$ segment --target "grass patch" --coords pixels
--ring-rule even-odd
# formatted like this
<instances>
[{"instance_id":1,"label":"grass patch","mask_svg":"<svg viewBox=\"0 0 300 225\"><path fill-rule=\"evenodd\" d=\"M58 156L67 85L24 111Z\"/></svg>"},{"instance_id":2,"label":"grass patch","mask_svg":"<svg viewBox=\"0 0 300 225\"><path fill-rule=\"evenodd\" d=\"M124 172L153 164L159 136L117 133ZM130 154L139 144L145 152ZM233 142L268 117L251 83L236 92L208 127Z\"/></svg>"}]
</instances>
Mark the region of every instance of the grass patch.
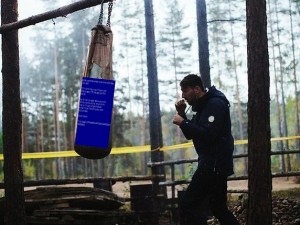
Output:
<instances>
[{"instance_id":1,"label":"grass patch","mask_svg":"<svg viewBox=\"0 0 300 225\"><path fill-rule=\"evenodd\" d=\"M294 188L290 189L277 191L273 191L272 193L272 197L279 198L284 198L295 199L300 200L300 188ZM247 200L248 196L247 194L229 194L227 195L228 201L229 202L243 201Z\"/></svg>"},{"instance_id":2,"label":"grass patch","mask_svg":"<svg viewBox=\"0 0 300 225\"><path fill-rule=\"evenodd\" d=\"M273 191L272 193L274 197L289 198L300 199L300 188L292 188L294 189L283 190L277 191Z\"/></svg>"}]
</instances>

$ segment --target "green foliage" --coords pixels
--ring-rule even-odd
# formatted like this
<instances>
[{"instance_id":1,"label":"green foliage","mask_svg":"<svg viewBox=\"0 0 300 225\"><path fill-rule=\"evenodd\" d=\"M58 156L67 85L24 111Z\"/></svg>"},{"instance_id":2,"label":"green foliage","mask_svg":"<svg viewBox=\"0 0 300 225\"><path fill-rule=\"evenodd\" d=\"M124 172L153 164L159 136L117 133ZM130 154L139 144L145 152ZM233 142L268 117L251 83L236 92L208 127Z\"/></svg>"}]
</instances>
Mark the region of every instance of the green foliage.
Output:
<instances>
[{"instance_id":1,"label":"green foliage","mask_svg":"<svg viewBox=\"0 0 300 225\"><path fill-rule=\"evenodd\" d=\"M284 190L278 191L274 191L272 192L273 196L285 198L298 199L299 199L300 195L300 188L292 188L294 189Z\"/></svg>"},{"instance_id":2,"label":"green foliage","mask_svg":"<svg viewBox=\"0 0 300 225\"><path fill-rule=\"evenodd\" d=\"M234 162L234 172L235 176L241 176L245 174L245 163L243 158L239 158L241 159L235 159Z\"/></svg>"},{"instance_id":3,"label":"green foliage","mask_svg":"<svg viewBox=\"0 0 300 225\"><path fill-rule=\"evenodd\" d=\"M197 165L195 164L189 164L188 177L190 179L191 179L197 168Z\"/></svg>"},{"instance_id":4,"label":"green foliage","mask_svg":"<svg viewBox=\"0 0 300 225\"><path fill-rule=\"evenodd\" d=\"M3 154L3 135L1 131L0 134L0 154Z\"/></svg>"},{"instance_id":5,"label":"green foliage","mask_svg":"<svg viewBox=\"0 0 300 225\"><path fill-rule=\"evenodd\" d=\"M4 173L3 168L4 164L3 166L3 161L0 161L0 169L1 167L0 174L0 181L3 181L4 179Z\"/></svg>"},{"instance_id":6,"label":"green foliage","mask_svg":"<svg viewBox=\"0 0 300 225\"><path fill-rule=\"evenodd\" d=\"M24 160L23 163L23 168L24 166L23 172L24 180L28 179L29 180L34 180L35 178L36 173L36 169L34 165L33 164L32 160Z\"/></svg>"},{"instance_id":7,"label":"green foliage","mask_svg":"<svg viewBox=\"0 0 300 225\"><path fill-rule=\"evenodd\" d=\"M236 103L232 102L231 104L230 111L231 115L232 131L233 136L235 140L240 140L242 136L241 137L239 123L239 119L237 107L238 107ZM241 105L242 116L243 124L242 123L243 129L243 136L245 140L247 137L247 125L248 121L247 114L247 104L242 102Z\"/></svg>"}]
</instances>

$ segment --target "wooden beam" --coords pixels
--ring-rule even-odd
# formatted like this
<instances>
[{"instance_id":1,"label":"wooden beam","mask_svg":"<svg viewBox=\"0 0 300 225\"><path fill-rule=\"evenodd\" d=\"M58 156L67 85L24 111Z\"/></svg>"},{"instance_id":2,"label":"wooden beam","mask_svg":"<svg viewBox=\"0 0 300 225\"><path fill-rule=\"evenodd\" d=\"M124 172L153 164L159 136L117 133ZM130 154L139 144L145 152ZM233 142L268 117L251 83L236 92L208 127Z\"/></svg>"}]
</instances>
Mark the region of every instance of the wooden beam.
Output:
<instances>
[{"instance_id":1,"label":"wooden beam","mask_svg":"<svg viewBox=\"0 0 300 225\"><path fill-rule=\"evenodd\" d=\"M58 179L38 180L24 181L23 185L26 187L44 186L51 185L57 185L78 184L83 184L97 182L106 181L121 182L142 181L153 181L155 182L164 179L164 175L153 175L149 176L139 176L119 177L106 177L92 178L72 179ZM4 189L4 183L0 181L0 189Z\"/></svg>"},{"instance_id":2,"label":"wooden beam","mask_svg":"<svg viewBox=\"0 0 300 225\"><path fill-rule=\"evenodd\" d=\"M3 24L0 28L0 32L1 34L8 31L15 30L19 29L42 22L59 17L65 17L69 14L80 10L92 7L98 5L102 3L102 0L82 0L59 8L55 10L50 11L40 14L18 21L6 24ZM114 0L103 0L105 4L106 3Z\"/></svg>"}]
</instances>

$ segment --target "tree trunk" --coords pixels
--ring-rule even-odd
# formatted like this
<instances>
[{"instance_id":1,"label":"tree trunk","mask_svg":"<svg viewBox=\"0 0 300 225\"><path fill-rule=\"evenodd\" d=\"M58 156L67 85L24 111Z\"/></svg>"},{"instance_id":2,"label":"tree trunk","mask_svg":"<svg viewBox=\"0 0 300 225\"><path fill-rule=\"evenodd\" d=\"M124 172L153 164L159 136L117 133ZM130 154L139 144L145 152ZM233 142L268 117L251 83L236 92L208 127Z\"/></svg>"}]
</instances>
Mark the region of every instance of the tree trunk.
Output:
<instances>
[{"instance_id":1,"label":"tree trunk","mask_svg":"<svg viewBox=\"0 0 300 225\"><path fill-rule=\"evenodd\" d=\"M55 40L54 43L54 66L55 86L55 102L54 113L55 141L55 150L57 151L61 151L61 132L59 116L60 112L59 105L59 100L60 100L59 96L60 90L58 68L58 59L57 44ZM57 170L58 178L65 178L63 159L59 158L57 160ZM55 35L56 37L56 33L55 31Z\"/></svg>"},{"instance_id":2,"label":"tree trunk","mask_svg":"<svg viewBox=\"0 0 300 225\"><path fill-rule=\"evenodd\" d=\"M128 91L129 111L128 113L130 125L130 133L132 133L133 129L133 120L132 103L132 92L131 79L132 77L130 71L130 66L129 59L130 57L129 52L129 48L128 44L127 44L123 47L125 48L126 68ZM125 17L123 20L123 25L126 31L129 30L129 26L127 22L126 16L126 12L127 10L125 8ZM128 43L129 43L128 39L128 32L125 32L125 43Z\"/></svg>"},{"instance_id":3,"label":"tree trunk","mask_svg":"<svg viewBox=\"0 0 300 225\"><path fill-rule=\"evenodd\" d=\"M154 17L152 0L144 0L145 11L146 33L146 43L147 61L148 85L149 107L149 114L150 134L151 156L151 161L154 162L164 161L164 152L159 150L163 144L162 137L162 133L161 116L159 98L158 82L157 69L156 52L154 26ZM167 195L166 187L159 187L156 182L153 186L153 191L155 195L160 194ZM165 177L165 167L151 167L152 175L162 175ZM158 225L158 215L156 214L152 218ZM160 205L156 201L155 205Z\"/></svg>"},{"instance_id":4,"label":"tree trunk","mask_svg":"<svg viewBox=\"0 0 300 225\"><path fill-rule=\"evenodd\" d=\"M178 32L176 29L174 22L173 20L171 25L172 27L172 53L173 59L172 57L174 68L174 72L175 98L178 101L180 98L178 86L178 71L177 66L178 68L177 55L178 54L176 51L177 49L174 37L174 32ZM175 144L180 144L182 140L182 132L179 126L176 126L177 134L177 143ZM184 151L180 150L178 152L178 158L180 159L184 159L185 157ZM182 174L185 174L185 167L182 163L180 166L179 164L179 172L180 170ZM178 8L178 5L177 6Z\"/></svg>"},{"instance_id":5,"label":"tree trunk","mask_svg":"<svg viewBox=\"0 0 300 225\"><path fill-rule=\"evenodd\" d=\"M141 91L141 96L142 114L140 120L141 133L140 138L140 145L143 146L146 144L146 135L147 131L146 126L147 126L146 121L147 113L146 108L147 106L145 86L145 72L144 68L145 64L144 55L144 48L145 50L144 41L145 37L144 32L145 27L141 24L139 27L139 39L138 43L139 43L140 64L140 75L141 83L139 88ZM141 174L143 175L147 175L148 168L147 166L148 158L148 153L144 152L146 153L141 153Z\"/></svg>"},{"instance_id":6,"label":"tree trunk","mask_svg":"<svg viewBox=\"0 0 300 225\"><path fill-rule=\"evenodd\" d=\"M281 126L281 115L279 99L278 81L277 74L276 65L275 46L273 26L272 14L271 9L271 4L269 0L268 2L269 16L268 18L269 22L271 43L272 44L271 48L272 50L274 75L275 91L276 102L277 120L277 124L279 137L283 137ZM280 168L281 172L285 172L286 168L285 163L285 158L283 153L281 156L280 154ZM284 151L283 141L279 141L278 146L279 144L279 149L280 151Z\"/></svg>"},{"instance_id":7,"label":"tree trunk","mask_svg":"<svg viewBox=\"0 0 300 225\"><path fill-rule=\"evenodd\" d=\"M295 49L295 43L293 23L292 8L291 4L291 0L289 0L289 8L290 26L291 31L292 49L293 57L292 61L293 61L292 65L293 69L293 78L295 98L295 107L296 125L295 123L296 129L296 135L300 135L300 130L299 111L299 104L298 95L297 76L296 64ZM300 147L300 139L296 140L296 148L299 149ZM296 154L298 164L299 162L300 164L300 154Z\"/></svg>"},{"instance_id":8,"label":"tree trunk","mask_svg":"<svg viewBox=\"0 0 300 225\"><path fill-rule=\"evenodd\" d=\"M28 151L28 123L26 119L27 117L28 119L27 114L27 110L26 103L22 105L24 106L22 108L21 106L22 112L21 111L22 115L22 143L21 141L22 145L21 147L22 147L21 153L22 152L26 152L27 149Z\"/></svg>"},{"instance_id":9,"label":"tree trunk","mask_svg":"<svg viewBox=\"0 0 300 225\"><path fill-rule=\"evenodd\" d=\"M97 177L104 177L105 173L104 172L105 167L104 166L104 162L100 160L97 160L97 164L98 172Z\"/></svg>"},{"instance_id":10,"label":"tree trunk","mask_svg":"<svg viewBox=\"0 0 300 225\"><path fill-rule=\"evenodd\" d=\"M164 160L163 153L162 151L158 151L162 145L162 130L160 109L159 98L158 82L157 71L156 50L155 43L154 24L153 11L153 7L152 0L145 0L145 9L146 31L146 43L147 57L148 79L149 106L150 133L150 139L152 152L151 153L151 158L153 162L158 162ZM159 168L157 167L152 169L154 175L164 174L164 168Z\"/></svg>"},{"instance_id":11,"label":"tree trunk","mask_svg":"<svg viewBox=\"0 0 300 225\"><path fill-rule=\"evenodd\" d=\"M248 187L249 193L248 206L247 225L254 225L261 224L268 225L272 225L272 193L271 162L270 157L271 149L270 136L271 138L270 125L270 100L269 86L270 88L268 46L267 31L266 0L246 0L247 32L248 81L249 90L248 97L248 116L249 158L249 168L248 166L249 180Z\"/></svg>"},{"instance_id":12,"label":"tree trunk","mask_svg":"<svg viewBox=\"0 0 300 225\"><path fill-rule=\"evenodd\" d=\"M205 87L210 87L211 85L210 70L209 57L209 53L207 23L206 5L206 1L204 0L196 0L197 18L198 38L198 49L199 63L200 73L204 83Z\"/></svg>"},{"instance_id":13,"label":"tree trunk","mask_svg":"<svg viewBox=\"0 0 300 225\"><path fill-rule=\"evenodd\" d=\"M283 64L281 48L280 34L279 23L278 13L277 4L277 0L275 0L275 10L277 29L277 37L278 45L277 43L279 55L280 76L280 81L282 106L282 111L283 115L282 119L283 119L281 127L282 127L283 134L286 138L288 136L287 117L286 113L285 94L285 90L283 86L283 76L284 71ZM288 153L287 156L287 170L290 171L291 171L290 157ZM285 150L288 151L289 149L289 144L287 139L284 143L285 143Z\"/></svg>"},{"instance_id":14,"label":"tree trunk","mask_svg":"<svg viewBox=\"0 0 300 225\"><path fill-rule=\"evenodd\" d=\"M236 56L235 45L233 29L232 23L230 23L231 40L233 59L233 65L234 73L236 88L236 97L237 103L238 119L239 129L240 137L239 135L240 140L244 140L244 132L243 134L244 129L243 124L244 124L241 103L239 87L239 81L237 71L237 67ZM244 159L244 175L248 174L247 173L248 167L248 161L246 157ZM232 18L231 11L231 3L229 0L227 1L229 8L229 18ZM246 154L247 154L247 149L246 145L243 145L243 153Z\"/></svg>"},{"instance_id":15,"label":"tree trunk","mask_svg":"<svg viewBox=\"0 0 300 225\"><path fill-rule=\"evenodd\" d=\"M38 116L39 120L38 121L38 125L40 129L39 128L40 134L40 143L39 150L40 152L44 152L44 130L43 113L43 108L41 102L42 104L42 83L41 74L39 74L39 95L38 102L39 100L38 107L38 111L39 109ZM40 173L40 177L41 179L45 179L45 159L41 159L40 162L40 169L39 167Z\"/></svg>"},{"instance_id":16,"label":"tree trunk","mask_svg":"<svg viewBox=\"0 0 300 225\"><path fill-rule=\"evenodd\" d=\"M143 147L146 143L146 110L145 93L144 88L145 84L144 79L144 73L143 69L141 69L142 75L142 85L141 90L142 88L142 114L140 124L141 122L141 141L140 143ZM141 172L142 170L142 175L146 175L147 173L148 167L147 169L148 155L147 153L141 153L142 161L142 167ZM141 67L143 67L142 65Z\"/></svg>"},{"instance_id":17,"label":"tree trunk","mask_svg":"<svg viewBox=\"0 0 300 225\"><path fill-rule=\"evenodd\" d=\"M4 162L5 207L5 225L25 225L26 221L23 178L22 161L22 144L21 140L22 130L22 115L21 110L20 87L19 49L18 31L13 31L2 34L2 57L3 107L3 119L2 123L3 127L3 140ZM18 20L18 4L17 0L1 0L1 20L2 24L14 22Z\"/></svg>"}]
</instances>

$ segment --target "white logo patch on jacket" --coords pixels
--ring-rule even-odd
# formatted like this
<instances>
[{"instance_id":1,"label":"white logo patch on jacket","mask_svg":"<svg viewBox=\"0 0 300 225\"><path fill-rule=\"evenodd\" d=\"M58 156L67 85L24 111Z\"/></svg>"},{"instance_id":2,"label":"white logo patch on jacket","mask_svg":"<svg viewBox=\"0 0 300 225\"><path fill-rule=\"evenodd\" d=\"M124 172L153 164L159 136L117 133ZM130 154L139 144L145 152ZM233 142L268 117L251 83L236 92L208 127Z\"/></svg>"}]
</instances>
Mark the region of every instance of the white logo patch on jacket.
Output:
<instances>
[{"instance_id":1,"label":"white logo patch on jacket","mask_svg":"<svg viewBox=\"0 0 300 225\"><path fill-rule=\"evenodd\" d=\"M213 123L215 119L214 116L209 116L208 119L208 121L212 123L212 121Z\"/></svg>"}]
</instances>

